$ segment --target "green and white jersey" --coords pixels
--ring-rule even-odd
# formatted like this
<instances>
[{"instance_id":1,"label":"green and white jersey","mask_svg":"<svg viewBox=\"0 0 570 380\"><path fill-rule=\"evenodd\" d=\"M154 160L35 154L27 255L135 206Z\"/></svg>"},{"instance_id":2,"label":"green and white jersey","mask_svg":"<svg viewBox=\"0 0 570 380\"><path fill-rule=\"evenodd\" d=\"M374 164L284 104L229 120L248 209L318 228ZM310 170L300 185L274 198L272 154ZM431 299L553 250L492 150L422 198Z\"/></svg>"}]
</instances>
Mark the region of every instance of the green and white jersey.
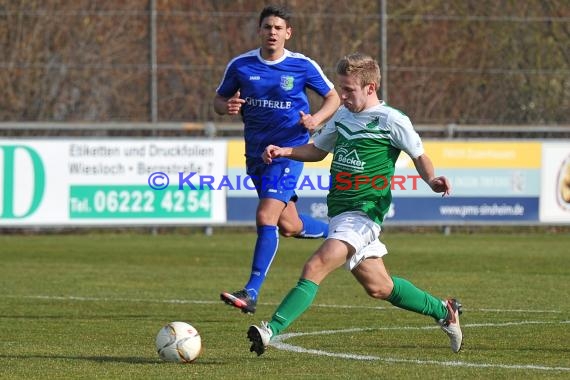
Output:
<instances>
[{"instance_id":1,"label":"green and white jersey","mask_svg":"<svg viewBox=\"0 0 570 380\"><path fill-rule=\"evenodd\" d=\"M314 144L317 148L334 153L330 170L331 178L331 187L327 196L328 214L330 218L346 211L362 211L380 225L389 209L392 197L390 183L398 156L402 150L415 159L424 153L422 142L408 117L399 111L382 103L358 113L352 113L342 105L314 138Z\"/></svg>"}]
</instances>

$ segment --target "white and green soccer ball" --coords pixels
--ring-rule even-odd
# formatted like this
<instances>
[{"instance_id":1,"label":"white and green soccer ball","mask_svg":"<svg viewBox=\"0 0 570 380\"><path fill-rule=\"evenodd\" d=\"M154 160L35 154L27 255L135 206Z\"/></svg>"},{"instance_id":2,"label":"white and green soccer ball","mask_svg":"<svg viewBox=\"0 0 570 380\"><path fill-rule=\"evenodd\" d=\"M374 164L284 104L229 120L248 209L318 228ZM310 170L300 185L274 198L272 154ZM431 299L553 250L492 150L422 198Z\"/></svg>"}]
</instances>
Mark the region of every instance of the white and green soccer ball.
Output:
<instances>
[{"instance_id":1,"label":"white and green soccer ball","mask_svg":"<svg viewBox=\"0 0 570 380\"><path fill-rule=\"evenodd\" d=\"M183 363L193 363L198 357L202 350L201 338L199 332L191 325L185 322L171 322L160 329L156 337L156 348L160 359L168 362Z\"/></svg>"}]
</instances>

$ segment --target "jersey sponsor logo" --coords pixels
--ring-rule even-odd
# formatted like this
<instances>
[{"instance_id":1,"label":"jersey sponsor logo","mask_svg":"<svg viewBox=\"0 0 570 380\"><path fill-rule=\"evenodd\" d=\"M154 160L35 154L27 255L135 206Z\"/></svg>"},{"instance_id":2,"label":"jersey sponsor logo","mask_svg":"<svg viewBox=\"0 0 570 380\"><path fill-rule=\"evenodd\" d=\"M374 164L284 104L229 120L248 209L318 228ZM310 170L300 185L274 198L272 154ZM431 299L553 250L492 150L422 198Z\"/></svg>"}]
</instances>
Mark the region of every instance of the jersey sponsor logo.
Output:
<instances>
[{"instance_id":1,"label":"jersey sponsor logo","mask_svg":"<svg viewBox=\"0 0 570 380\"><path fill-rule=\"evenodd\" d=\"M251 75L249 78L250 81L256 81L261 79L262 78L258 75Z\"/></svg>"},{"instance_id":2,"label":"jersey sponsor logo","mask_svg":"<svg viewBox=\"0 0 570 380\"><path fill-rule=\"evenodd\" d=\"M346 147L342 146L335 151L333 159L333 165L340 168L344 169L348 169L354 172L363 172L366 162L361 160L358 155L357 150L353 149L349 151Z\"/></svg>"},{"instance_id":3,"label":"jersey sponsor logo","mask_svg":"<svg viewBox=\"0 0 570 380\"><path fill-rule=\"evenodd\" d=\"M245 99L247 105L264 108L284 109L288 109L292 108L292 102L290 101L271 100L267 99L258 99L247 97Z\"/></svg>"},{"instance_id":4,"label":"jersey sponsor logo","mask_svg":"<svg viewBox=\"0 0 570 380\"><path fill-rule=\"evenodd\" d=\"M294 77L292 76L286 75L282 75L281 77L280 84L281 88L285 90L285 91L289 91L293 89Z\"/></svg>"}]
</instances>

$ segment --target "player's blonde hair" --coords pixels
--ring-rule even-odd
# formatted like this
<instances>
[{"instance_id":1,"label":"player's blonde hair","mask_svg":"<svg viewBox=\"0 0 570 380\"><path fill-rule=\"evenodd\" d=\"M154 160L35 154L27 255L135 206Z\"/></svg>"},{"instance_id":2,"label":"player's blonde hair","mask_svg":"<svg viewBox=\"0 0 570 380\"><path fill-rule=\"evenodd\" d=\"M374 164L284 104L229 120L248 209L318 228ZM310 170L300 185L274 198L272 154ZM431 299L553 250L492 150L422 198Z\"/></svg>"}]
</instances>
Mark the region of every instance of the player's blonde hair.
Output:
<instances>
[{"instance_id":1,"label":"player's blonde hair","mask_svg":"<svg viewBox=\"0 0 570 380\"><path fill-rule=\"evenodd\" d=\"M358 53L352 53L341 58L337 64L336 72L340 75L352 75L358 78L361 86L364 86L368 84L375 84L379 89L381 77L379 63L369 55Z\"/></svg>"}]
</instances>

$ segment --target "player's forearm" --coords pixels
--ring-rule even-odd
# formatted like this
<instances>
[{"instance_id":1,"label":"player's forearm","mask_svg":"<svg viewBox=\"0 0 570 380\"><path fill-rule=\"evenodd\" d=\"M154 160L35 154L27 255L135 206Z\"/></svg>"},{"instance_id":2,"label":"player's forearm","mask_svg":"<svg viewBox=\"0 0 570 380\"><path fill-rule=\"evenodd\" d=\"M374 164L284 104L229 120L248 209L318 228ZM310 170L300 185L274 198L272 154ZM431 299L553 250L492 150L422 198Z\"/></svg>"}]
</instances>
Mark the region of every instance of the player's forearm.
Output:
<instances>
[{"instance_id":1,"label":"player's forearm","mask_svg":"<svg viewBox=\"0 0 570 380\"><path fill-rule=\"evenodd\" d=\"M435 173L433 165L430 159L425 153L413 160L415 165L416 169L423 180L429 185L431 179L435 178Z\"/></svg>"},{"instance_id":2,"label":"player's forearm","mask_svg":"<svg viewBox=\"0 0 570 380\"><path fill-rule=\"evenodd\" d=\"M224 98L219 95L216 95L213 101L213 104L215 112L220 115L224 115L228 113L227 106L227 99Z\"/></svg>"},{"instance_id":3,"label":"player's forearm","mask_svg":"<svg viewBox=\"0 0 570 380\"><path fill-rule=\"evenodd\" d=\"M340 99L336 91L337 90L332 89L324 98L323 102L320 109L315 113L311 115L317 120L317 125L321 125L333 115L340 105Z\"/></svg>"},{"instance_id":4,"label":"player's forearm","mask_svg":"<svg viewBox=\"0 0 570 380\"><path fill-rule=\"evenodd\" d=\"M314 162L323 160L327 156L328 152L322 150L316 147L315 147L313 143L310 143L305 145L289 148L283 148L287 150L284 156L292 159L297 161L310 162Z\"/></svg>"}]
</instances>

